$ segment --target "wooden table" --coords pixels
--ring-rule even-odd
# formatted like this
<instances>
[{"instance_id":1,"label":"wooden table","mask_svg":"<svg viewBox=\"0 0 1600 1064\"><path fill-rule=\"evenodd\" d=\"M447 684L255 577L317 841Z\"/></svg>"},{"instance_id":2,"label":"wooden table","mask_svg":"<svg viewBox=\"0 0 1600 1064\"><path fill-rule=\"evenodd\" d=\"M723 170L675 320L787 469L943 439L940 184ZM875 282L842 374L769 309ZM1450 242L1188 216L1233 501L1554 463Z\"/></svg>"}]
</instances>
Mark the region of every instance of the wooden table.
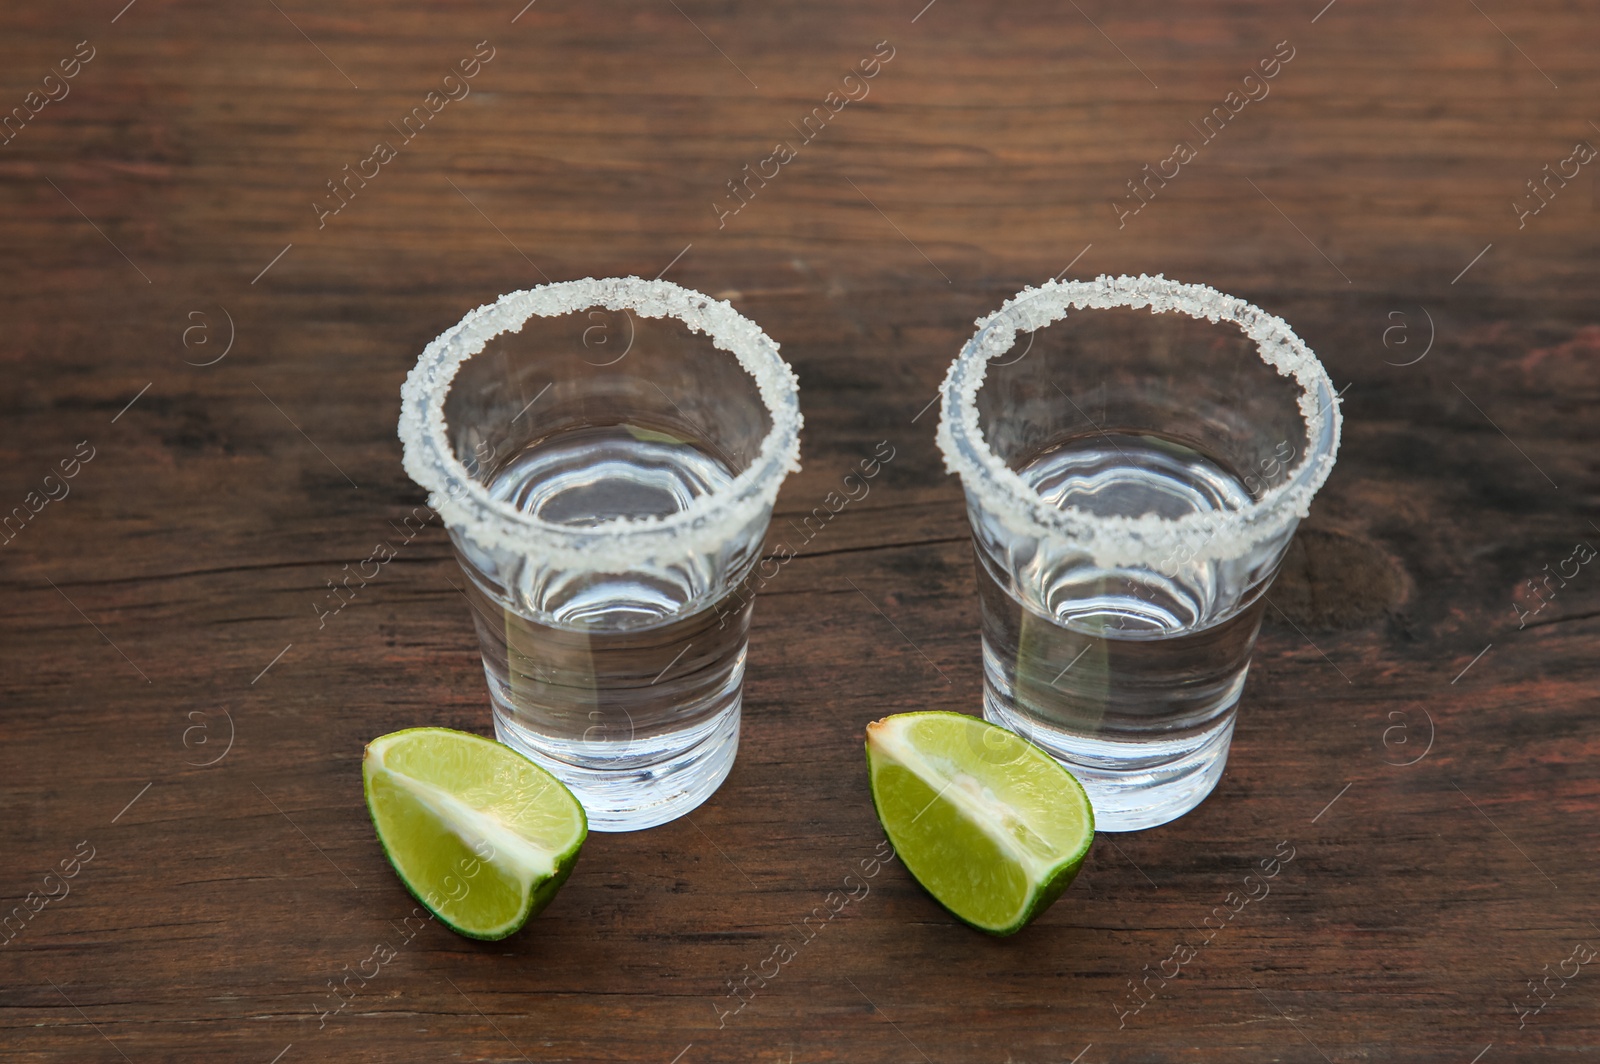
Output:
<instances>
[{"instance_id":1,"label":"wooden table","mask_svg":"<svg viewBox=\"0 0 1600 1064\"><path fill-rule=\"evenodd\" d=\"M237 4L71 0L10 7L0 20L9 142L0 148L4 331L0 484L5 602L0 649L0 894L25 914L0 950L0 1056L9 1061L582 1061L1441 1062L1585 1059L1600 1051L1600 972L1574 958L1600 943L1595 891L1597 573L1544 584L1596 529L1597 169L1574 144L1600 144L1593 10L1549 2L1210 4L718 3ZM774 528L812 508L881 439L896 452L868 499L850 506L764 592L754 620L741 757L725 786L693 816L642 834L593 836L559 899L521 935L492 945L404 922L412 907L377 846L360 794L358 758L372 736L424 722L489 731L484 677L444 531L432 523L321 629L312 604L423 498L401 470L395 429L400 381L428 339L497 294L554 278L659 273L730 300L779 340L803 383L805 470L785 483ZM1158 830L1101 838L1075 887L1025 934L994 941L956 924L893 862L803 946L798 925L881 845L860 751L864 723L892 711L979 707L978 615L959 486L942 471L927 403L973 321L1021 286L1059 274L1155 273L1212 284L1286 317L1346 389L1344 450L1273 596L1223 783L1193 814ZM1272 855L1292 854L1270 886L1207 940L1206 921ZM728 187L781 141L799 149L734 215ZM397 951L338 1013L329 990L382 944ZM786 941L797 953L774 977L740 983ZM808 143L796 129L820 105L830 120ZM871 82L843 78L879 54ZM868 91L833 114L827 96Z\"/></svg>"}]
</instances>

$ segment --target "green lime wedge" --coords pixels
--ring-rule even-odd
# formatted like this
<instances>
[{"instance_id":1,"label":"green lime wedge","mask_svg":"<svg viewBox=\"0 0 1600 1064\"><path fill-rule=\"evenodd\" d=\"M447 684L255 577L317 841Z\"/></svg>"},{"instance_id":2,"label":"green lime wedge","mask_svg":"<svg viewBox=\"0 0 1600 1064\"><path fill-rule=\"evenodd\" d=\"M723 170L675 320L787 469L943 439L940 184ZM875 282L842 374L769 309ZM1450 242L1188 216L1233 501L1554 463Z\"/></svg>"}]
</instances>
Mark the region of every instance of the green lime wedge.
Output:
<instances>
[{"instance_id":1,"label":"green lime wedge","mask_svg":"<svg viewBox=\"0 0 1600 1064\"><path fill-rule=\"evenodd\" d=\"M866 748L872 795L880 822L906 868L933 897L963 922L995 935L1014 934L1050 906L1073 881L1093 841L1093 811L1082 787L1055 759L1011 732L974 717L944 711L892 715L867 726Z\"/></svg>"},{"instance_id":2,"label":"green lime wedge","mask_svg":"<svg viewBox=\"0 0 1600 1064\"><path fill-rule=\"evenodd\" d=\"M511 748L479 736L444 728L416 728L386 734L367 745L363 761L364 790L370 815L389 861L409 891L454 931L474 939L501 939L517 931L551 901L571 871L588 830L583 807L560 781Z\"/></svg>"}]
</instances>

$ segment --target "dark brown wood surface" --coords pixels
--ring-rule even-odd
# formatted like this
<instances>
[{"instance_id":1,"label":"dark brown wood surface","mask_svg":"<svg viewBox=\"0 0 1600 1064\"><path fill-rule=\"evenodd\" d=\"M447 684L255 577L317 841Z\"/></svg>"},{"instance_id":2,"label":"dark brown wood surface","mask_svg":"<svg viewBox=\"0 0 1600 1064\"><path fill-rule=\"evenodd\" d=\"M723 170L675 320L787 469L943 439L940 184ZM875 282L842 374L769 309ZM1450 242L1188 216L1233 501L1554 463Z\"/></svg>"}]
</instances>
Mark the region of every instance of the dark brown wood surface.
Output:
<instances>
[{"instance_id":1,"label":"dark brown wood surface","mask_svg":"<svg viewBox=\"0 0 1600 1064\"><path fill-rule=\"evenodd\" d=\"M0 1060L27 1061L1121 1062L1586 1060L1600 1053L1600 969L1569 959L1600 943L1596 864L1598 571L1543 584L1596 528L1600 162L1576 163L1575 144L1600 144L1600 27L1591 4L1483 0L1266 4L816 3L354 3L68 0L0 12L0 108L24 108L0 151L0 514L24 507L0 546L0 901L32 912L0 949ZM475 305L546 279L659 273L730 300L780 342L802 381L804 470L784 484L773 539L885 438L896 450L878 481L786 566L756 606L739 762L722 790L688 818L642 834L593 836L558 900L518 937L489 945L403 924L413 905L385 863L361 801L359 755L372 736L421 723L489 731L486 687L444 532L432 523L321 630L312 605L423 499L401 470L395 430L400 382L425 343ZM993 941L956 924L892 861L809 942L798 927L880 844L860 751L864 724L895 710L979 708L977 607L959 488L940 466L927 402L973 322L1018 288L1063 272L1148 272L1208 283L1285 316L1346 388L1344 449L1278 589L1243 700L1226 777L1207 803L1166 828L1100 839L1075 887L1024 935ZM869 85L734 216L726 191L885 41L894 54ZM394 128L481 41L493 59L407 143ZM1204 920L1275 850L1294 858L1205 945ZM336 215L312 207L381 140L399 149ZM1127 184L1181 141L1198 150L1135 216ZM360 968L380 943L398 951L335 1015L329 984ZM1206 144L1192 128L1236 90L1265 86ZM796 953L771 979L730 995L783 942ZM1292 49L1269 83L1242 79Z\"/></svg>"}]
</instances>

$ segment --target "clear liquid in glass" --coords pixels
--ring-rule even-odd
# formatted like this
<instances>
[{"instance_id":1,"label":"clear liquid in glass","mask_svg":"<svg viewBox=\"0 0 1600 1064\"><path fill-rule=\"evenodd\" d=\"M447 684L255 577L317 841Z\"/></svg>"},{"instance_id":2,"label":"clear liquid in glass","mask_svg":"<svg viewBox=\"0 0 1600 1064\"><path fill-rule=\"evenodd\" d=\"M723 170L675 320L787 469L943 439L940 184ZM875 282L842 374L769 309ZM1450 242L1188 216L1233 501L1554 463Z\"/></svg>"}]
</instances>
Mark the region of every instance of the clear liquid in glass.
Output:
<instances>
[{"instance_id":1,"label":"clear liquid in glass","mask_svg":"<svg viewBox=\"0 0 1600 1064\"><path fill-rule=\"evenodd\" d=\"M1093 801L1098 829L1128 831L1164 823L1199 803L1220 778L1265 599L1289 535L1240 558L1200 562L1195 556L1168 558L1160 568L1099 566L1069 541L1020 537L968 506L974 529L982 620L986 718L1028 738L1058 758L1080 781ZM1055 441L1015 467L1030 488L1058 507L1074 507L1108 517L1157 514L1170 519L1197 512L1244 509L1253 501L1243 481L1220 463L1183 443L1147 434L1100 432Z\"/></svg>"},{"instance_id":2,"label":"clear liquid in glass","mask_svg":"<svg viewBox=\"0 0 1600 1064\"><path fill-rule=\"evenodd\" d=\"M456 537L484 659L499 739L543 765L575 791L595 830L634 830L671 820L704 801L724 780L736 756L751 598L733 593L757 551L766 521L764 514L743 542L713 555L691 555L606 573L575 571L532 557L487 553ZM695 498L725 489L736 475L733 465L677 425L582 424L530 442L484 479L490 494L546 521L582 528L620 517L666 516L684 510Z\"/></svg>"}]
</instances>

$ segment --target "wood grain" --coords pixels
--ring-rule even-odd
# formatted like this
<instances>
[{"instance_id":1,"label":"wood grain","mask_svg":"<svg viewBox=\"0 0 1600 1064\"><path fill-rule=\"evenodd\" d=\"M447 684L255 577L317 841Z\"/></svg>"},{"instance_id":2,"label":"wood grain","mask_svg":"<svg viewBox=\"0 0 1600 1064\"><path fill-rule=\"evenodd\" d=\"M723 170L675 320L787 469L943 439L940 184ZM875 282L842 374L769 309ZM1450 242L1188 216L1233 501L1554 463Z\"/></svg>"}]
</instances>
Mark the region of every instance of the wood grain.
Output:
<instances>
[{"instance_id":1,"label":"wood grain","mask_svg":"<svg viewBox=\"0 0 1600 1064\"><path fill-rule=\"evenodd\" d=\"M15 107L84 39L96 54L1 152L0 512L10 512L86 440L95 456L1 548L0 900L11 910L84 842L94 855L0 952L0 1056L9 1061L1080 1061L1518 1061L1600 1052L1600 973L1585 969L1521 1028L1514 1006L1581 941L1600 946L1593 849L1600 746L1594 711L1600 579L1584 572L1520 629L1513 596L1595 529L1600 185L1588 165L1520 228L1513 202L1580 140L1598 144L1597 21L1580 5L1537 3L1080 5L667 3L199 4L189 0L71 1L0 13L0 106ZM721 1028L730 993L880 842L859 750L864 723L891 711L979 705L978 617L960 491L939 462L927 403L976 316L1072 262L1069 276L1156 271L1241 295L1289 319L1347 391L1344 450L1307 527L1368 544L1400 574L1399 596L1373 619L1302 631L1273 615L1262 634L1224 782L1196 812L1159 830L1101 839L1073 890L1023 936L994 942L953 923L894 862ZM766 589L755 611L741 757L722 791L690 818L638 835L593 836L563 894L525 933L499 944L469 943L429 923L342 1013L318 1025L328 983L401 934L411 904L384 862L361 801L357 760L370 737L420 722L489 730L482 669L443 530L431 524L324 630L311 604L422 498L399 465L397 389L424 343L477 304L548 278L658 273L730 300L777 339L802 380L805 469L785 484L774 526L810 510L882 438L897 450L867 499L844 510ZM895 50L871 85L721 228L712 204L884 40ZM1295 58L1136 215L1119 224L1113 203L1285 39ZM335 217L310 206L484 40L495 56ZM1136 1016L1129 993L1282 841L1296 857Z\"/></svg>"}]
</instances>

